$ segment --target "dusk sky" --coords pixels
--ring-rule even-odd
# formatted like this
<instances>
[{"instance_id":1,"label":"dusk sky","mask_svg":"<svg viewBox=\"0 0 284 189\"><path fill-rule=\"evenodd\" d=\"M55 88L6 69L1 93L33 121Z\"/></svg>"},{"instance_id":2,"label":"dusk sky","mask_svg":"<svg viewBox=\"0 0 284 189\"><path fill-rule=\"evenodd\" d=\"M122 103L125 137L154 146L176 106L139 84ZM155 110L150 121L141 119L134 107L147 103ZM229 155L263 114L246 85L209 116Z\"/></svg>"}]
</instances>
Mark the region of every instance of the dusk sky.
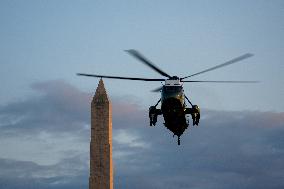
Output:
<instances>
[{"instance_id":1,"label":"dusk sky","mask_svg":"<svg viewBox=\"0 0 284 189\"><path fill-rule=\"evenodd\" d=\"M185 83L184 87L186 95L201 108L201 118L199 127L190 127L181 138L181 146L177 146L176 139L163 125L163 118L160 117L156 127L149 127L148 108L159 100L161 94L149 92L155 88L162 86L160 82L125 81L104 79L104 83L113 105L113 141L114 187L126 189L186 188L203 189L284 188L284 11L284 1L247 0L231 1L220 0L214 1L171 1L167 0L145 1L74 1L68 0L24 1L2 0L0 4L0 148L0 189L59 189L88 188L90 127L90 102L100 79L75 76L78 72L107 75L152 78L162 78L155 72L125 53L125 49L137 49L158 66L171 75L186 76L227 61L246 53L253 53L254 56L236 64L193 77L197 80L259 80L258 84L239 84Z\"/></svg>"}]
</instances>

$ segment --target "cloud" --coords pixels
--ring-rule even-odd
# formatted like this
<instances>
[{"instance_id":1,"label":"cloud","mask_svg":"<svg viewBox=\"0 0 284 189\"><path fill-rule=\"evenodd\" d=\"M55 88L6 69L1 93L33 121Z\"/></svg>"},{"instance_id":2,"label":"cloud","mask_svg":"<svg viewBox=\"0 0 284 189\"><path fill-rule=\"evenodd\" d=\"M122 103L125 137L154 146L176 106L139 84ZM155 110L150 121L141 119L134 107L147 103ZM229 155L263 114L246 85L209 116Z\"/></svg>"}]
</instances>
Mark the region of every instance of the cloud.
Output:
<instances>
[{"instance_id":1,"label":"cloud","mask_svg":"<svg viewBox=\"0 0 284 189\"><path fill-rule=\"evenodd\" d=\"M90 103L94 94L82 92L73 86L61 80L55 80L46 82L33 84L31 88L41 95L24 100L11 103L5 106L0 106L0 127L2 131L1 134L5 135L16 131L21 134L33 132L40 132L44 131L53 132L80 132L89 128L90 112ZM144 110L139 109L139 107L135 102L128 99L122 100L118 98L113 104L113 111L117 113L113 116L113 120L120 123L116 128L134 126L140 123L143 118L146 114ZM136 112L143 114L143 117ZM126 115L128 119L124 119Z\"/></svg>"},{"instance_id":2,"label":"cloud","mask_svg":"<svg viewBox=\"0 0 284 189\"><path fill-rule=\"evenodd\" d=\"M177 146L175 141L169 135L164 135L163 128L159 128L159 131L154 130L152 132L140 129L141 137L147 142L151 141L151 148L125 156L126 161L115 160L121 163L119 168L124 170L121 179L125 179L125 184L130 180L136 180L132 184L137 188L280 188L284 186L283 176L284 170L284 141L283 137L284 131L284 120L283 113L263 112L223 112L210 110L203 113L207 116L201 121L200 126L192 128L185 133L182 137L182 146ZM141 183L135 178L142 178L143 182ZM120 184L122 188L128 186Z\"/></svg>"},{"instance_id":3,"label":"cloud","mask_svg":"<svg viewBox=\"0 0 284 189\"><path fill-rule=\"evenodd\" d=\"M18 161L0 158L0 170L1 168L0 177L0 188L10 189L19 188L23 189L34 188L59 188L87 188L87 180L88 176L86 171L88 168L85 162L82 161L82 157L75 157L71 158L64 159L60 162L54 165L45 166L39 165L33 162L27 161Z\"/></svg>"},{"instance_id":4,"label":"cloud","mask_svg":"<svg viewBox=\"0 0 284 189\"><path fill-rule=\"evenodd\" d=\"M136 101L129 98L114 97L112 102L113 110L113 153L115 176L115 188L182 188L284 188L284 137L284 112L228 111L202 110L200 126L188 128L181 138L181 146L177 146L177 138L173 138L171 133L163 125L163 120L161 116L156 127L149 127L147 109L143 109ZM23 101L14 102L4 106L0 106L0 188L12 189L17 188L88 188L89 142L90 103L93 94L84 93L73 86L63 81L50 81L34 84L31 88L39 93L39 95Z\"/></svg>"},{"instance_id":5,"label":"cloud","mask_svg":"<svg viewBox=\"0 0 284 189\"><path fill-rule=\"evenodd\" d=\"M45 93L41 96L34 97L24 101L16 102L12 103L0 108L1 120L1 124L2 134L8 134L11 132L17 132L23 134L27 132L39 132L44 130L47 131L56 131L81 130L80 126L84 123L87 124L86 120L88 120L88 109L86 108L88 96L85 94L76 90L70 90L71 87L69 85L59 81L58 84L60 87L56 88L51 86L47 83L38 84L34 89L41 90L47 86ZM83 102L80 106L78 102Z\"/></svg>"}]
</instances>

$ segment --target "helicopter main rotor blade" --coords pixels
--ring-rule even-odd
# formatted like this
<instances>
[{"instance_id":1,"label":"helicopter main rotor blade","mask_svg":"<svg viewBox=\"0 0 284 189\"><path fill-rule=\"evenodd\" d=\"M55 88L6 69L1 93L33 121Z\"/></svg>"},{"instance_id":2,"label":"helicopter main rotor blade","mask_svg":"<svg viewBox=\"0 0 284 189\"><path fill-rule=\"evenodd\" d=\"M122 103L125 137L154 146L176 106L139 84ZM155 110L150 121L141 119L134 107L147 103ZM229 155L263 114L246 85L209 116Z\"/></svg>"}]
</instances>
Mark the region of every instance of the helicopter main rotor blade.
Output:
<instances>
[{"instance_id":1,"label":"helicopter main rotor blade","mask_svg":"<svg viewBox=\"0 0 284 189\"><path fill-rule=\"evenodd\" d=\"M213 67L207 69L197 73L181 78L181 80L197 75L207 72L223 67L229 65L240 61L248 58L253 56L254 55L250 53L246 53L246 54L240 56L226 62Z\"/></svg>"},{"instance_id":2,"label":"helicopter main rotor blade","mask_svg":"<svg viewBox=\"0 0 284 189\"><path fill-rule=\"evenodd\" d=\"M193 80L189 81L181 81L184 82L201 82L216 83L258 83L261 81L204 81Z\"/></svg>"},{"instance_id":3,"label":"helicopter main rotor blade","mask_svg":"<svg viewBox=\"0 0 284 189\"><path fill-rule=\"evenodd\" d=\"M159 87L155 89L151 90L151 92L160 92L162 90L163 86Z\"/></svg>"},{"instance_id":4,"label":"helicopter main rotor blade","mask_svg":"<svg viewBox=\"0 0 284 189\"><path fill-rule=\"evenodd\" d=\"M124 50L127 52L131 55L145 64L157 72L166 77L170 78L171 76L166 73L159 68L150 61L146 59L143 55L136 50L132 49L128 50Z\"/></svg>"},{"instance_id":5,"label":"helicopter main rotor blade","mask_svg":"<svg viewBox=\"0 0 284 189\"><path fill-rule=\"evenodd\" d=\"M165 81L165 79L157 79L141 78L125 77L116 76L112 76L98 75L91 74L77 73L78 76L96 77L101 78L117 79L132 80L148 81Z\"/></svg>"}]
</instances>

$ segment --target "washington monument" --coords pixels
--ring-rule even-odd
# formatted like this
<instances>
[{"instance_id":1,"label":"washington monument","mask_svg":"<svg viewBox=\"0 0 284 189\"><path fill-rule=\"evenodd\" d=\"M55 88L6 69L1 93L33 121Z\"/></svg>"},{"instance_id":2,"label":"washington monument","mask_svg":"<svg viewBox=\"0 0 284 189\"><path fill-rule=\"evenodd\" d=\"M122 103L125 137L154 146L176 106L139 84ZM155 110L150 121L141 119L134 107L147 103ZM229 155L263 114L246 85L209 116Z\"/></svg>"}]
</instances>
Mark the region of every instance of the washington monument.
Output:
<instances>
[{"instance_id":1,"label":"washington monument","mask_svg":"<svg viewBox=\"0 0 284 189\"><path fill-rule=\"evenodd\" d=\"M112 153L112 110L111 103L107 95L104 85L103 80L101 79L96 90L95 96L93 98L91 105L91 132L90 155L90 170L89 185L89 189L113 189L113 176Z\"/></svg>"}]
</instances>

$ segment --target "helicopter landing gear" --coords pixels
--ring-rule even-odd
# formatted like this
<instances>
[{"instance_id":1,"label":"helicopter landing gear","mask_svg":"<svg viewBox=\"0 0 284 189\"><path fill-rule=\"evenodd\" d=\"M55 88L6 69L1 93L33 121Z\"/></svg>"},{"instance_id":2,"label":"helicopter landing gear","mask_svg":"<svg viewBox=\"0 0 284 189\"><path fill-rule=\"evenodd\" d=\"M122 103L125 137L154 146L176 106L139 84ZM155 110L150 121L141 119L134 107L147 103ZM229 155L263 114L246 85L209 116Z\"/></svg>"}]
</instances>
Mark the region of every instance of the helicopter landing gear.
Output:
<instances>
[{"instance_id":1,"label":"helicopter landing gear","mask_svg":"<svg viewBox=\"0 0 284 189\"><path fill-rule=\"evenodd\" d=\"M193 113L191 114L192 116L193 121L193 125L197 125L198 126L200 118L200 110L198 106L199 105L193 105Z\"/></svg>"},{"instance_id":2,"label":"helicopter landing gear","mask_svg":"<svg viewBox=\"0 0 284 189\"><path fill-rule=\"evenodd\" d=\"M178 136L178 145L180 145L180 136Z\"/></svg>"},{"instance_id":3,"label":"helicopter landing gear","mask_svg":"<svg viewBox=\"0 0 284 189\"><path fill-rule=\"evenodd\" d=\"M179 146L180 144L180 136L176 135L178 136L178 142L177 140ZM174 139L175 135L175 133L173 136Z\"/></svg>"},{"instance_id":4,"label":"helicopter landing gear","mask_svg":"<svg viewBox=\"0 0 284 189\"><path fill-rule=\"evenodd\" d=\"M155 126L156 124L158 115L161 115L162 114L160 109L156 109L156 107L159 103L161 100L161 98L156 104L155 106L150 106L149 111L150 126Z\"/></svg>"},{"instance_id":5,"label":"helicopter landing gear","mask_svg":"<svg viewBox=\"0 0 284 189\"><path fill-rule=\"evenodd\" d=\"M191 114L193 122L193 126L196 125L198 126L200 118L200 109L198 105L193 105L187 97L185 95L185 97L190 104L191 104L192 108L186 108L185 113L187 114Z\"/></svg>"},{"instance_id":6,"label":"helicopter landing gear","mask_svg":"<svg viewBox=\"0 0 284 189\"><path fill-rule=\"evenodd\" d=\"M157 117L156 110L157 110L155 106L151 106L149 109L149 116L150 122L150 126L155 126L155 125L157 121Z\"/></svg>"},{"instance_id":7,"label":"helicopter landing gear","mask_svg":"<svg viewBox=\"0 0 284 189\"><path fill-rule=\"evenodd\" d=\"M185 111L186 114L190 114L192 117L193 122L193 126L196 125L198 126L200 118L200 110L198 106L199 105L193 105L192 108L186 108Z\"/></svg>"}]
</instances>

